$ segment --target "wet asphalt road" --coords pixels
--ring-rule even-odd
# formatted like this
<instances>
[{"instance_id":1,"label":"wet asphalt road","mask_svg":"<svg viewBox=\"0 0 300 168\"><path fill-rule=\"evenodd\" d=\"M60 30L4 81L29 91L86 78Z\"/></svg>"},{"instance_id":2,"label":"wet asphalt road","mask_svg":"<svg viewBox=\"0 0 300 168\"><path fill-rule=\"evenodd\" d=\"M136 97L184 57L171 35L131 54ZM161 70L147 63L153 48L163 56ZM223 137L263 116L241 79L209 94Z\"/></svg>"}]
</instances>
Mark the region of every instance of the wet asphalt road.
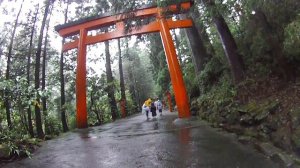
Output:
<instances>
[{"instance_id":1,"label":"wet asphalt road","mask_svg":"<svg viewBox=\"0 0 300 168\"><path fill-rule=\"evenodd\" d=\"M78 130L65 134L56 139L45 142L34 154L32 159L25 159L5 165L4 168L20 168L24 167L29 168L276 168L278 165L254 150L237 142L230 136L226 136L203 123L195 120L183 125L174 125L173 121L177 118L177 114L164 112L164 116L159 116L155 119L146 120L145 115L138 115L101 126Z\"/></svg>"}]
</instances>

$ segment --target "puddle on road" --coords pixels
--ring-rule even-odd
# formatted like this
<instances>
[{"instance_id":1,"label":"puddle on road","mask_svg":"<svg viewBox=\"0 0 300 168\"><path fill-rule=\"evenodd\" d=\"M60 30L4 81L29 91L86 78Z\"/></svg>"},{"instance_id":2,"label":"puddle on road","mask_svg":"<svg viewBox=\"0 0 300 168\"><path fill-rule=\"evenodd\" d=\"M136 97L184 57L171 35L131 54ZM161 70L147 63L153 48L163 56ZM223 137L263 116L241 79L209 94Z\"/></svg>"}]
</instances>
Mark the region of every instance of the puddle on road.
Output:
<instances>
[{"instance_id":1,"label":"puddle on road","mask_svg":"<svg viewBox=\"0 0 300 168\"><path fill-rule=\"evenodd\" d=\"M96 139L98 137L96 136L79 136L83 139Z\"/></svg>"},{"instance_id":2,"label":"puddle on road","mask_svg":"<svg viewBox=\"0 0 300 168\"><path fill-rule=\"evenodd\" d=\"M180 128L179 134L179 138L181 143L184 144L189 144L189 143L191 140L190 132L190 128L182 128L181 130Z\"/></svg>"},{"instance_id":3,"label":"puddle on road","mask_svg":"<svg viewBox=\"0 0 300 168\"><path fill-rule=\"evenodd\" d=\"M80 133L79 136L80 138L85 140L92 139L96 139L97 137L97 136L90 134L92 133L87 132L85 133Z\"/></svg>"}]
</instances>

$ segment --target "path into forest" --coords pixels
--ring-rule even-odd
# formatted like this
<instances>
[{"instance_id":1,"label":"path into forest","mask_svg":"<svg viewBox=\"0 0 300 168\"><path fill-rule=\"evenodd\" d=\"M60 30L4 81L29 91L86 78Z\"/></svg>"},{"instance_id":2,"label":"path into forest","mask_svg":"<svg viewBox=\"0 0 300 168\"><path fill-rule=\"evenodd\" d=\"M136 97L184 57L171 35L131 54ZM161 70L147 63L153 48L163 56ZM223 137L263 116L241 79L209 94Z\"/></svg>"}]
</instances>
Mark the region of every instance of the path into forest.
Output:
<instances>
[{"instance_id":1,"label":"path into forest","mask_svg":"<svg viewBox=\"0 0 300 168\"><path fill-rule=\"evenodd\" d=\"M237 142L234 137L215 129L211 128L206 124L197 120L191 120L186 124L182 124L182 121L173 122L177 117L177 113L172 113L164 111L163 115L153 119L146 120L145 116L140 114L105 125L79 130L64 134L57 139L46 141L34 154L32 159L25 159L8 164L3 167L8 168L14 167L43 168L142 168L194 168L251 168L255 167L260 168L273 168L278 167L278 165L254 150Z\"/></svg>"}]
</instances>

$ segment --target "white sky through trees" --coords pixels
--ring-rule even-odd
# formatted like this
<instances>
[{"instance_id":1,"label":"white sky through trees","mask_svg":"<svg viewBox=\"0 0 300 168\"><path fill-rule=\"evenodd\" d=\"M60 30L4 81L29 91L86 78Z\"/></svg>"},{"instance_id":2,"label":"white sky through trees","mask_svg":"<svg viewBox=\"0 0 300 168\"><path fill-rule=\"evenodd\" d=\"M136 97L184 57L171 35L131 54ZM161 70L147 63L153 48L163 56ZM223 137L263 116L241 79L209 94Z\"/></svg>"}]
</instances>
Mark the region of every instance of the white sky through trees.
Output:
<instances>
[{"instance_id":1,"label":"white sky through trees","mask_svg":"<svg viewBox=\"0 0 300 168\"><path fill-rule=\"evenodd\" d=\"M19 11L22 1L23 0L0 0L0 31L8 33L7 37L9 38L11 33L6 30L12 30L17 13ZM61 43L62 39L59 35L54 29L55 26L64 23L64 17L65 4L56 1L51 15L51 19L48 33L51 47L58 51L59 54L61 50ZM97 74L103 73L105 69L105 64L104 55L105 57L104 43L96 43L98 44L87 46L87 67L91 67L95 70ZM19 24L22 23L27 23L27 17L30 10L34 13L35 11L35 5L39 4L39 10L38 19L36 25L36 33L38 33L40 28L44 8L44 4L42 0L24 0L23 6L19 20ZM117 44L117 40L110 40L110 53L112 58L115 57L118 51ZM75 8L79 5L73 2L69 6L69 11L68 18L75 18ZM0 65L3 70L5 70L6 57L2 56L6 53L6 46L3 47L3 52L0 58ZM133 46L136 40L134 36L130 42L130 47ZM98 61L94 62L88 60L93 60L100 57L101 54L103 58ZM117 69L117 61L114 61L112 67ZM16 31L16 37L20 31L20 25ZM140 44L144 48L146 44ZM73 20L81 19L77 18ZM38 37L38 34L34 35ZM89 3L85 5L90 5ZM0 38L1 40L3 37Z\"/></svg>"}]
</instances>

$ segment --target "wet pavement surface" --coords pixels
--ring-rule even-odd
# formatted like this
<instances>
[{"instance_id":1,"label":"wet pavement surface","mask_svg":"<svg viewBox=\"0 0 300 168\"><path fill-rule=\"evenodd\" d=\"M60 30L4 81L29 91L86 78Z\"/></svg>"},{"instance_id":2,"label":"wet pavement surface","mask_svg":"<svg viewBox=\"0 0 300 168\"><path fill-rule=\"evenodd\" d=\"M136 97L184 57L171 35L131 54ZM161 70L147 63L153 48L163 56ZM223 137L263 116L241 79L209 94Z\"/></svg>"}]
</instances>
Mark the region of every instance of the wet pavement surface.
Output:
<instances>
[{"instance_id":1,"label":"wet pavement surface","mask_svg":"<svg viewBox=\"0 0 300 168\"><path fill-rule=\"evenodd\" d=\"M78 130L65 134L56 139L44 142L40 148L34 153L32 159L25 159L4 165L3 168L10 168L14 167L19 168L25 167L32 168L275 168L280 166L253 149L237 142L234 138L209 127L205 123L191 119L187 124L174 124L173 120L177 119L177 113L164 112L163 115L147 120L144 115L138 115L101 126Z\"/></svg>"}]
</instances>

